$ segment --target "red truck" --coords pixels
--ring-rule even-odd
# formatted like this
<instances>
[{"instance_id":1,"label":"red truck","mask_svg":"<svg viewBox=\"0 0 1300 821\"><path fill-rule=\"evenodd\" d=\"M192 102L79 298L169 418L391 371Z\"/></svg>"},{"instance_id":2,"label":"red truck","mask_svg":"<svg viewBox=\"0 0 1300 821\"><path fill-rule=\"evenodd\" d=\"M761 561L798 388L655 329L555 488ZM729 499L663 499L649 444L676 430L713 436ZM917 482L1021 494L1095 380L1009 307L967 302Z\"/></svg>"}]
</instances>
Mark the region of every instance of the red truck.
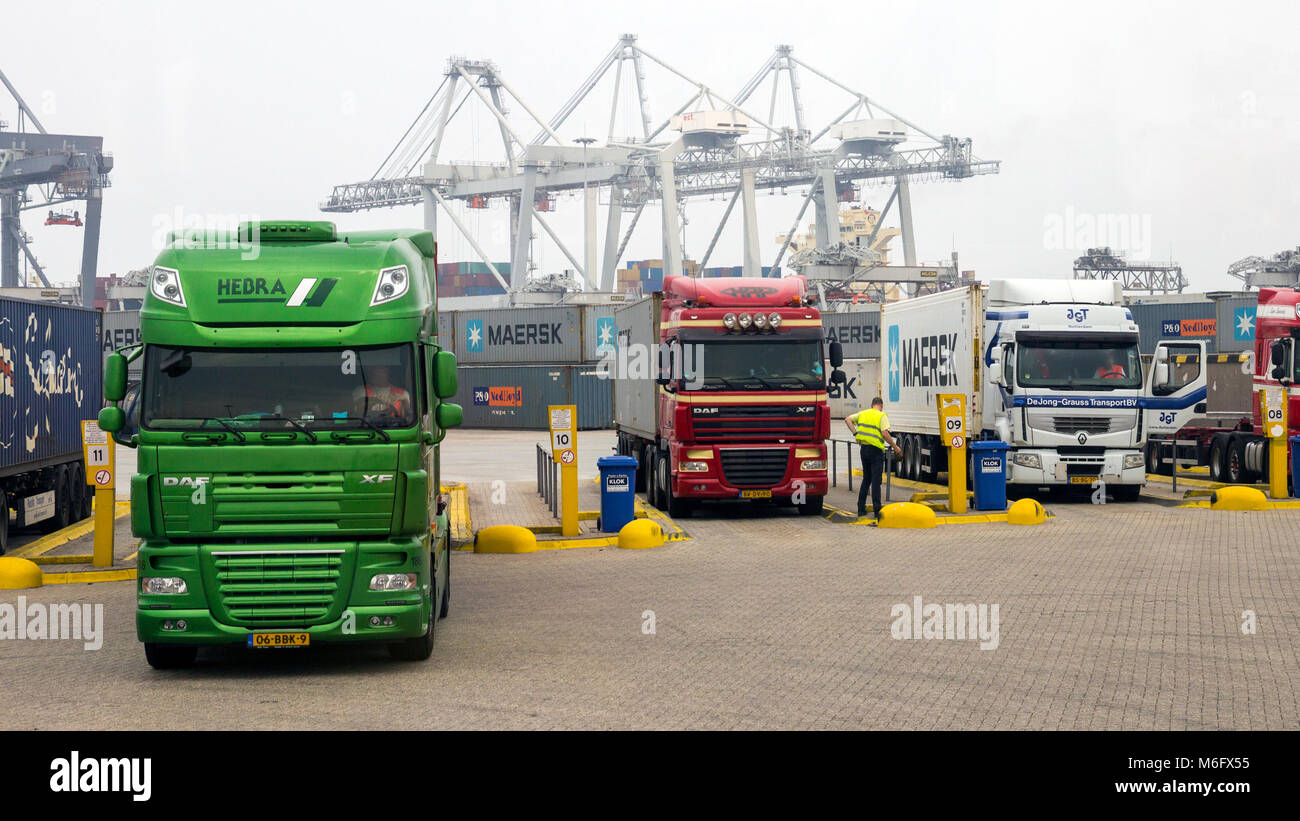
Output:
<instances>
[{"instance_id":1,"label":"red truck","mask_svg":"<svg viewBox=\"0 0 1300 821\"><path fill-rule=\"evenodd\" d=\"M1300 391L1294 387L1297 376L1295 353L1296 341L1300 336L1300 291L1282 288L1260 288L1256 310L1254 350L1250 354L1210 355L1207 360L1220 359L1228 369L1239 367L1250 375L1232 380L1230 370L1224 372L1225 379L1211 379L1212 391L1200 416L1174 434L1150 436L1146 446L1147 472L1170 474L1175 440L1195 443L1178 445L1178 456L1208 467L1211 480L1230 483L1248 483L1263 479L1268 473L1268 441L1262 432L1259 390L1281 390L1287 397L1288 437L1300 432ZM1177 357L1171 362L1153 362L1152 367L1165 367L1189 371L1210 366L1210 362L1191 361L1198 357Z\"/></svg>"},{"instance_id":2,"label":"red truck","mask_svg":"<svg viewBox=\"0 0 1300 821\"><path fill-rule=\"evenodd\" d=\"M645 490L650 503L675 516L686 515L701 500L747 499L796 505L802 514L820 514L828 485L826 440L831 430L821 315L812 307L804 278L700 278L668 276L662 291L615 312L617 343L601 366L614 381L614 417L620 454L638 459L637 490ZM831 382L843 381L841 346L830 344Z\"/></svg>"}]
</instances>

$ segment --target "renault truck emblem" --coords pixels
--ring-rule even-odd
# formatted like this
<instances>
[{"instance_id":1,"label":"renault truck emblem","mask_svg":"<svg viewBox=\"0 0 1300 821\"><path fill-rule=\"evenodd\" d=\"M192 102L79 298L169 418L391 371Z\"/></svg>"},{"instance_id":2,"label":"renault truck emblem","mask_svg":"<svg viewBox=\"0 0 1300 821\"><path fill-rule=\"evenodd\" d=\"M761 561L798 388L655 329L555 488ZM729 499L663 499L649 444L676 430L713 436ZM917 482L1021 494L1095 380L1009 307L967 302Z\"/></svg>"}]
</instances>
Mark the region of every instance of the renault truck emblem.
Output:
<instances>
[{"instance_id":1,"label":"renault truck emblem","mask_svg":"<svg viewBox=\"0 0 1300 821\"><path fill-rule=\"evenodd\" d=\"M1080 445L1084 445L1088 438L1087 432L1080 431L1077 435L1077 440Z\"/></svg>"}]
</instances>

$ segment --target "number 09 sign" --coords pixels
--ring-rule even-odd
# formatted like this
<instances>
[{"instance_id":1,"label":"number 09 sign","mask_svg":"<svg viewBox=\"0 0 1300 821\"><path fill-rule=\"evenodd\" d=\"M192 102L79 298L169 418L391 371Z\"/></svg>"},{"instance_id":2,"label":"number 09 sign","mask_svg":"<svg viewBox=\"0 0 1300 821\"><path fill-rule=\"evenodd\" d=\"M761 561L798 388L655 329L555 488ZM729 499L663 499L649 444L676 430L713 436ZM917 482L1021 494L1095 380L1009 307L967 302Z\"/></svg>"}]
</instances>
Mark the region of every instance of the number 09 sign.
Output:
<instances>
[{"instance_id":1,"label":"number 09 sign","mask_svg":"<svg viewBox=\"0 0 1300 821\"><path fill-rule=\"evenodd\" d=\"M966 442L965 411L965 396L961 394L939 394L937 398L938 420L941 433L941 438L945 446L957 449L963 448Z\"/></svg>"}]
</instances>

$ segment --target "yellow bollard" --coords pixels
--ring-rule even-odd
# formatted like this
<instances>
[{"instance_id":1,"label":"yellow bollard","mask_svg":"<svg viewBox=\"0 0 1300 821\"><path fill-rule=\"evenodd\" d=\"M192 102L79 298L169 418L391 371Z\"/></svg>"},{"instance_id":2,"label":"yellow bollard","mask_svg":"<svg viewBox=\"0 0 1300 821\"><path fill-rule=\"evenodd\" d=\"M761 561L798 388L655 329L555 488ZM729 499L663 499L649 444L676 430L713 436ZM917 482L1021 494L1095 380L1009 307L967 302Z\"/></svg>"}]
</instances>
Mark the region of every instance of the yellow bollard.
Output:
<instances>
[{"instance_id":1,"label":"yellow bollard","mask_svg":"<svg viewBox=\"0 0 1300 821\"><path fill-rule=\"evenodd\" d=\"M1260 390L1260 404L1265 436L1269 439L1269 467L1268 472L1270 496L1275 499L1287 498L1287 476L1288 470L1287 433L1288 429L1287 410L1287 391L1275 389L1271 390Z\"/></svg>"},{"instance_id":2,"label":"yellow bollard","mask_svg":"<svg viewBox=\"0 0 1300 821\"><path fill-rule=\"evenodd\" d=\"M92 420L86 420L82 422L83 452L85 468L85 481L94 494L93 514L94 534L93 567L108 567L113 564L114 538L116 465L115 460L115 441Z\"/></svg>"},{"instance_id":3,"label":"yellow bollard","mask_svg":"<svg viewBox=\"0 0 1300 821\"><path fill-rule=\"evenodd\" d=\"M115 490L111 487L95 487L95 493L93 517L94 530L93 567L110 567L113 563L114 546Z\"/></svg>"},{"instance_id":4,"label":"yellow bollard","mask_svg":"<svg viewBox=\"0 0 1300 821\"><path fill-rule=\"evenodd\" d=\"M953 513L961 514L967 512L967 476L966 455L965 396L961 394L938 394L937 400L941 445L947 448L948 462L948 510Z\"/></svg>"}]
</instances>

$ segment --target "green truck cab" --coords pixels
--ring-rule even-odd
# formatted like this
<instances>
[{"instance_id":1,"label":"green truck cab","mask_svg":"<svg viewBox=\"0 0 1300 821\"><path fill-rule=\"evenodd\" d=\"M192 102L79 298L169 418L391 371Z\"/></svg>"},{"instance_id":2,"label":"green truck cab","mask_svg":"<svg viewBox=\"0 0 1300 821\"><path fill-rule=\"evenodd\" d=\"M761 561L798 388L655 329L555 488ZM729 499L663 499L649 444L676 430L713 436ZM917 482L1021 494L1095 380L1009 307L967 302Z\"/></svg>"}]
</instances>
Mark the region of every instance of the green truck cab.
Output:
<instances>
[{"instance_id":1,"label":"green truck cab","mask_svg":"<svg viewBox=\"0 0 1300 821\"><path fill-rule=\"evenodd\" d=\"M437 340L435 242L427 230L338 232L330 222L243 223L236 231L173 234L155 262L141 313L141 342L108 357L100 425L121 444L138 448L137 473L131 477L131 527L139 542L137 632L152 667L173 668L191 664L199 646L292 647L321 642L386 641L395 657L416 660L430 656L437 619L448 614L450 538L439 482L439 443L462 418L461 407L445 401L456 392L456 360ZM127 363L144 357L134 422L117 406L127 393Z\"/></svg>"}]
</instances>

